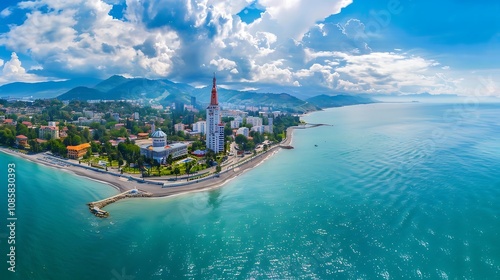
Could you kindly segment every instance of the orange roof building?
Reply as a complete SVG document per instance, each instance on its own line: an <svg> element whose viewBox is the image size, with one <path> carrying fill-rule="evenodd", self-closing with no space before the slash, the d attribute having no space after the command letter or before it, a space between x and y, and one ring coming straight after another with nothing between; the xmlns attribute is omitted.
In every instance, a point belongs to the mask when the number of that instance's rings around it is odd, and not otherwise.
<svg viewBox="0 0 500 280"><path fill-rule="evenodd" d="M27 126L27 128L32 128L32 126L33 126L31 122L27 121L23 121L22 124Z"/></svg>
<svg viewBox="0 0 500 280"><path fill-rule="evenodd" d="M26 146L28 145L27 141L28 143L28 137L27 137L24 135L19 135L17 136L16 137L16 144L19 146Z"/></svg>
<svg viewBox="0 0 500 280"><path fill-rule="evenodd" d="M88 150L91 146L89 143L85 143L75 146L67 146L68 156L68 158L77 159L81 158L82 156L86 154Z"/></svg>
<svg viewBox="0 0 500 280"><path fill-rule="evenodd" d="M138 133L137 136L138 139L148 139L149 137L149 133Z"/></svg>

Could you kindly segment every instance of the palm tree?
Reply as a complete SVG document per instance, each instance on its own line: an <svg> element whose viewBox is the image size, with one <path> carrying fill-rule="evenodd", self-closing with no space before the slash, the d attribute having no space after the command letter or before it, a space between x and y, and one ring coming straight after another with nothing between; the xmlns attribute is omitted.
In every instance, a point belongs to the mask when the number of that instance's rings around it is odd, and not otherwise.
<svg viewBox="0 0 500 280"><path fill-rule="evenodd" d="M187 162L186 161L185 165L187 176L189 181L189 175L191 170L193 166L193 162L191 161Z"/></svg>
<svg viewBox="0 0 500 280"><path fill-rule="evenodd" d="M216 157L216 155L214 151L210 149L207 149L205 156L205 158L206 162L210 162L214 160Z"/></svg>
<svg viewBox="0 0 500 280"><path fill-rule="evenodd" d="M178 174L180 174L180 170L179 167L176 166L173 171L176 176L176 181L177 179Z"/></svg>

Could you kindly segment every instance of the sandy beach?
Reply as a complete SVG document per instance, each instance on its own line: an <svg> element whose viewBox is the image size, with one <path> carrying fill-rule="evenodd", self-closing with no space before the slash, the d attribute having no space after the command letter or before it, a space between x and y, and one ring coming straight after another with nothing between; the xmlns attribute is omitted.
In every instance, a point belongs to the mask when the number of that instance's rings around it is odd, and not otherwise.
<svg viewBox="0 0 500 280"><path fill-rule="evenodd" d="M256 156L235 168L224 170L216 177L201 180L186 181L181 185L174 183L170 187L167 183L163 187L159 182L154 184L143 182L139 179L132 180L128 178L130 175L124 174L120 176L117 172L96 171L89 169L83 163L81 166L75 161L64 160L56 158L52 161L53 158L44 154L36 154L30 155L5 148L0 148L0 151L34 162L73 173L76 175L108 184L121 192L134 189L138 189L152 194L152 197L163 197L177 195L214 189L222 186L230 180L255 167L270 157L277 153L282 146L290 145L294 128L292 127L287 130L287 137L279 144L272 147L266 152ZM167 181L167 176L161 182Z"/></svg>

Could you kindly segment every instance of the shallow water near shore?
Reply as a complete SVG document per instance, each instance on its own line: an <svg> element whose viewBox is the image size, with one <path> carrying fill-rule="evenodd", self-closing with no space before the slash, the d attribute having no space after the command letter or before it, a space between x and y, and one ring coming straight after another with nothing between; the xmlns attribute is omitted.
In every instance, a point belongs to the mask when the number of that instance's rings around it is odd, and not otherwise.
<svg viewBox="0 0 500 280"><path fill-rule="evenodd" d="M498 279L500 275L500 130L500 104L413 104L377 104L330 109L308 115L304 119L311 123L326 123L335 125L294 131L293 150L282 150L256 168L246 172L216 190L183 195L170 198L124 200L106 207L112 216L106 219L99 219L90 214L85 203L116 194L116 190L106 185L0 153L0 180L7 181L7 163L15 162L17 179L16 236L16 273L8 273L6 261L8 251L5 226L0 227L0 254L4 259L0 279L149 279L220 278L381 279L421 278L444 279ZM7 224L7 193L4 187L0 201L2 223Z"/></svg>

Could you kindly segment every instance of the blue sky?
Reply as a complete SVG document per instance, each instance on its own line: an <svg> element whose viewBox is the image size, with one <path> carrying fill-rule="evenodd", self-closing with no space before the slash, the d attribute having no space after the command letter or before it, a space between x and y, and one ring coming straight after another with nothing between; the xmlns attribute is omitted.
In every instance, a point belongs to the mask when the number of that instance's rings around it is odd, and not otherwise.
<svg viewBox="0 0 500 280"><path fill-rule="evenodd" d="M39 0L34 1L3 1L0 5L0 84L21 81L29 82L66 79L82 76L104 78L117 74L133 77L164 78L196 85L206 85L215 70L222 87L277 92L296 92L313 95L317 93L420 93L500 96L500 68L500 1L446 0L385 0L381 1L323 0L224 0L165 0L149 1L97 0L81 1Z"/></svg>

